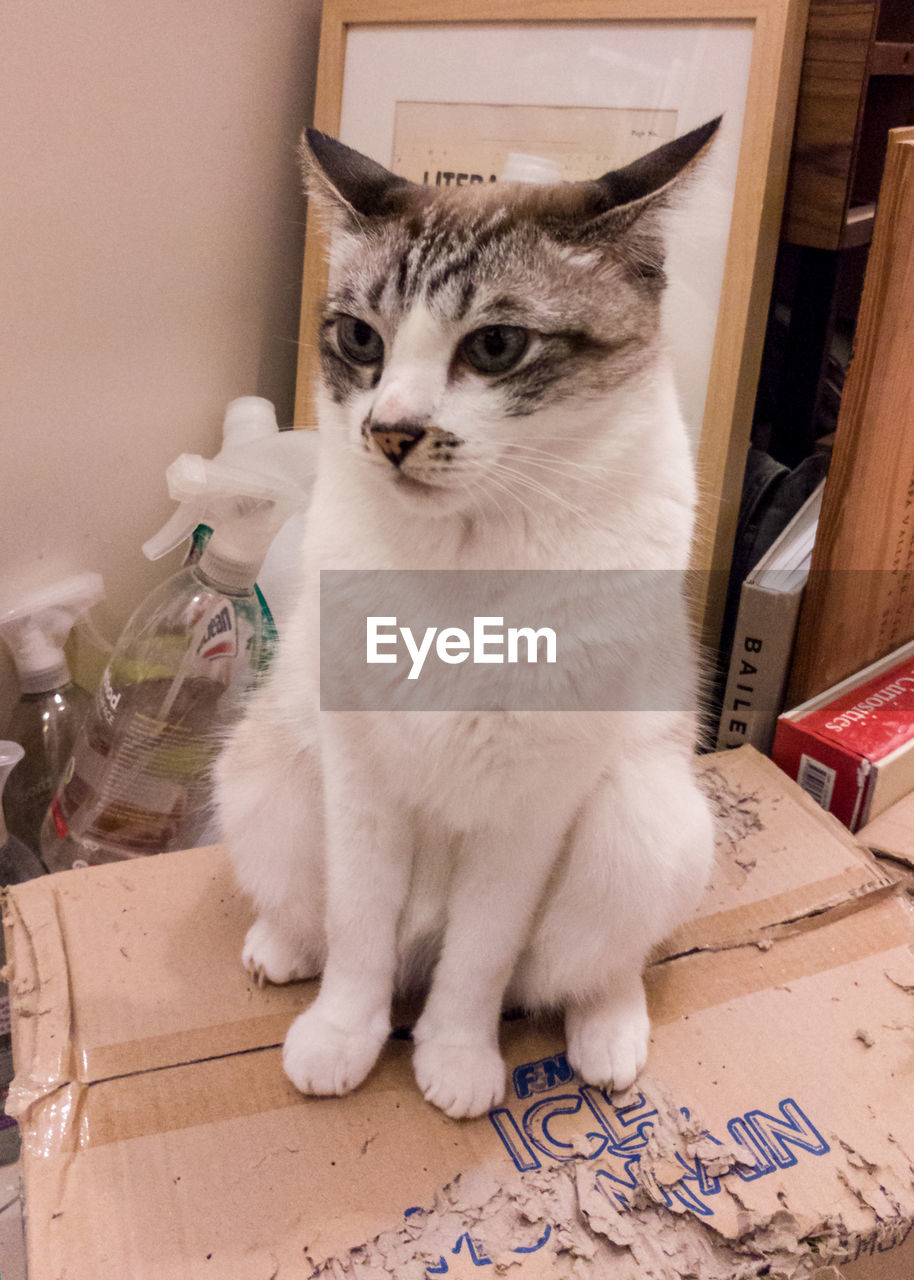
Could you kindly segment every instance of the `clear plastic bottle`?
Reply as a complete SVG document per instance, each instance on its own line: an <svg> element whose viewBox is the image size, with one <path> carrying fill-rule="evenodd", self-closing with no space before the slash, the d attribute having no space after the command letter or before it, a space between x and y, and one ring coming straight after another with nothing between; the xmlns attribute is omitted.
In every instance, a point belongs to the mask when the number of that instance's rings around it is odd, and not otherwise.
<svg viewBox="0 0 914 1280"><path fill-rule="evenodd" d="M39 849L40 828L58 780L71 754L77 733L91 705L91 696L70 680L53 689L34 693L23 693L13 712L6 731L11 739L19 743L25 750L24 761L11 777L8 789L8 829L35 851Z"/></svg>
<svg viewBox="0 0 914 1280"><path fill-rule="evenodd" d="M85 572L28 595L14 608L0 614L0 634L13 654L21 691L6 731L8 737L23 746L26 756L10 776L6 789L6 819L9 830L37 853L41 825L56 785L72 751L76 735L91 705L90 695L72 681L62 647L73 626L104 595L101 575Z"/></svg>
<svg viewBox="0 0 914 1280"><path fill-rule="evenodd" d="M275 634L266 622L253 582L275 531L302 496L296 487L184 454L168 471L171 494L183 502L204 491L215 528L198 561L176 573L141 603L129 621L103 674L93 705L49 807L40 835L41 857L50 871L103 863L192 846L205 840L211 816L209 767L227 728L242 713L245 697L266 669L272 656Z"/></svg>
<svg viewBox="0 0 914 1280"><path fill-rule="evenodd" d="M0 886L17 884L44 874L44 869L32 851L7 829L3 814L3 790L10 772L23 759L23 749L18 743L0 740ZM18 1158L20 1144L18 1127L13 1119L5 1114L5 1104L13 1072L9 994L6 982L0 982L0 1091L3 1109L0 1119L0 1165L12 1163ZM6 964L5 939L0 931L0 963Z"/></svg>

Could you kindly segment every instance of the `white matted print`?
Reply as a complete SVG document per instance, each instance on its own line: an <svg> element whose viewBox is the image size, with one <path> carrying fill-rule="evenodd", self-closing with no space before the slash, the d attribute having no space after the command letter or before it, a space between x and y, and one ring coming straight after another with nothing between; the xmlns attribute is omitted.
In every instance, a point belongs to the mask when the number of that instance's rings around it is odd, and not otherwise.
<svg viewBox="0 0 914 1280"><path fill-rule="evenodd" d="M352 25L347 34L339 135L343 141L407 177L434 181L439 168L422 148L422 117L427 115L429 147L445 142L452 148L445 171L490 176L501 171L508 150L555 157L558 143L570 153L567 178L595 177L718 115L725 117L708 162L689 199L671 217L665 320L677 388L694 447L700 439L715 337L752 52L754 24L748 20L579 23ZM458 119L468 132L459 142L452 137ZM575 109L566 118L560 108Z"/></svg>
<svg viewBox="0 0 914 1280"><path fill-rule="evenodd" d="M676 132L677 111L619 107L591 107L397 101L390 167L394 172L415 182L445 186L498 181L512 155L530 155L547 160L554 166L556 176L568 181L590 178L636 159L648 148L672 139Z"/></svg>

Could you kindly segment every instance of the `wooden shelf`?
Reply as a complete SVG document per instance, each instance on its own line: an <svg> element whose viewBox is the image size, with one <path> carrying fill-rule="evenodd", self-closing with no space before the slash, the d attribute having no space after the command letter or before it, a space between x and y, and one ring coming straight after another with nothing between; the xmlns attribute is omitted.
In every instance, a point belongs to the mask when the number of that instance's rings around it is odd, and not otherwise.
<svg viewBox="0 0 914 1280"><path fill-rule="evenodd" d="M856 206L876 202L889 128L914 124L914 6L909 0L811 0L783 234L789 244L833 251L869 241L856 217Z"/></svg>
<svg viewBox="0 0 914 1280"><path fill-rule="evenodd" d="M877 41L872 46L868 70L869 76L909 76L914 75L914 42Z"/></svg>

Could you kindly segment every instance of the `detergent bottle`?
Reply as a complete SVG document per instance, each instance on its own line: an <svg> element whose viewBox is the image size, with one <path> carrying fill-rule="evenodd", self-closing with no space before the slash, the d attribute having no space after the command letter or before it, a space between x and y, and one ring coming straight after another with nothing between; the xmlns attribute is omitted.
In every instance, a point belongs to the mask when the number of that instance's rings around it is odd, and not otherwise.
<svg viewBox="0 0 914 1280"><path fill-rule="evenodd" d="M50 871L97 864L191 846L205 841L209 825L211 785L209 767L228 727L242 714L245 699L269 665L276 639L255 592L255 579L277 531L293 511L304 506L308 494L292 480L237 468L184 453L167 470L169 490L195 528L205 514L213 530L197 560L181 569L147 597L131 616L104 672L93 705L49 807L40 836L40 855Z"/></svg>

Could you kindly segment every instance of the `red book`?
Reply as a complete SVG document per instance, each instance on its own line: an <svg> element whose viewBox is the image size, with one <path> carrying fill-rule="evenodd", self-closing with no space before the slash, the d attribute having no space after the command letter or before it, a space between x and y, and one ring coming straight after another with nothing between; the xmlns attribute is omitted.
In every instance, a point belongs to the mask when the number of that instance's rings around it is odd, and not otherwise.
<svg viewBox="0 0 914 1280"><path fill-rule="evenodd" d="M854 831L914 788L914 641L779 717L771 758L821 805Z"/></svg>

